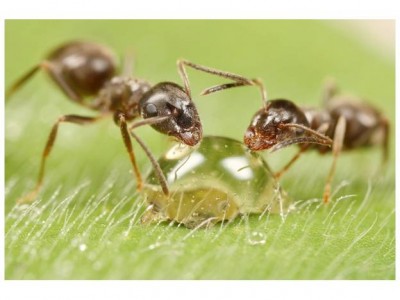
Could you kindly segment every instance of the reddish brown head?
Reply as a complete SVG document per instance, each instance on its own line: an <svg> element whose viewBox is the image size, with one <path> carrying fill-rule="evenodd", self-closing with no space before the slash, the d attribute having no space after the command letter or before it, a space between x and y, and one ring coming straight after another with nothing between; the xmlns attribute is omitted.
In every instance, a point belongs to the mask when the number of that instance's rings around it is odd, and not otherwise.
<svg viewBox="0 0 400 300"><path fill-rule="evenodd" d="M292 101L281 99L267 101L266 107L259 110L254 116L244 136L244 142L250 150L257 151L266 149L270 149L274 151L293 144L300 143L313 143L329 145L331 141L330 139L309 128L309 124L303 112Z"/></svg>

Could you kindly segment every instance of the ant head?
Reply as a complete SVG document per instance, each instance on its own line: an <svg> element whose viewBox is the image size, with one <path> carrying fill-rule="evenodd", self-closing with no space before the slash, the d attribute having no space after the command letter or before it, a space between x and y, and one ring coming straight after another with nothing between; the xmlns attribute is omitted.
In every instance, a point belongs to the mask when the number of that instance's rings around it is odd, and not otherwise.
<svg viewBox="0 0 400 300"><path fill-rule="evenodd" d="M304 130L290 126L284 126L287 124L296 124L308 127L310 126L303 112L291 101L282 99L272 100L267 102L265 107L259 110L254 116L244 136L244 141L248 148L255 151L273 148L275 150L282 148L295 143L304 142L305 136Z"/></svg>
<svg viewBox="0 0 400 300"><path fill-rule="evenodd" d="M167 135L173 136L186 145L193 146L197 144L202 138L202 127L197 110L193 102L183 88L176 84L171 82L163 82L156 85L147 92L141 99L139 104L141 116L145 119L147 118L154 117L170 116L171 117L162 122L151 125L155 130Z"/></svg>

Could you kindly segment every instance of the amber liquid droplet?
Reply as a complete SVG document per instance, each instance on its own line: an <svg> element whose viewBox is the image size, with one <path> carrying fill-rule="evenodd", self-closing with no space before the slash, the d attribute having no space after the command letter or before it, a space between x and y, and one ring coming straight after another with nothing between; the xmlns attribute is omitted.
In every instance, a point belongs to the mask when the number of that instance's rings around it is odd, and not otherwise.
<svg viewBox="0 0 400 300"><path fill-rule="evenodd" d="M193 148L180 144L175 144L161 156L158 161L163 172L166 176L171 193L168 198L163 194L153 170L146 179L144 194L147 202L154 206L141 218L144 223L162 220L173 220L186 226L192 228L199 226L209 226L218 222L232 220L239 214L262 213L268 211L275 213L282 213L287 207L287 198L281 190L265 160L258 154L250 151L240 142L229 138L213 136L205 136L199 146Z"/></svg>

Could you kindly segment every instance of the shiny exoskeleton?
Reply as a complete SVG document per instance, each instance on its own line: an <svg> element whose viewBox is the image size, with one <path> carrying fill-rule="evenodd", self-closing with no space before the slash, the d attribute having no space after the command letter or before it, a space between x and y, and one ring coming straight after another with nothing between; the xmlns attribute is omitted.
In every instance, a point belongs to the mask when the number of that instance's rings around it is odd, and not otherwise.
<svg viewBox="0 0 400 300"><path fill-rule="evenodd" d="M304 113L309 123L311 128L316 130L325 124L329 124L324 134L334 139L336 129L340 118L344 117L346 129L343 138L343 146L342 150L350 150L361 147L365 147L381 145L383 150L383 161L386 161L388 156L388 137L389 123L385 116L375 108L365 102L357 101L351 101L351 98L342 98L338 95L337 99L333 98L328 105L324 109L310 108L303 108ZM320 153L326 153L330 148L315 145Z"/></svg>
<svg viewBox="0 0 400 300"><path fill-rule="evenodd" d="M323 92L324 107L320 108L301 108L289 100L282 99L268 100L266 90L261 80L257 79L251 79L225 71L207 70L203 67L202 71L208 72L234 81L203 90L203 95L235 87L248 86L257 86L260 90L264 106L255 113L244 135L244 142L250 150L257 151L268 149L275 151L293 144L300 144L300 150L283 169L275 174L276 179L280 178L299 157L305 150L316 149L322 154L332 150L334 158L325 186L323 198L324 203L329 202L330 196L331 182L335 171L337 159L341 150L349 150L363 147L381 145L383 150L383 162L387 161L388 153L389 123L385 116L375 108L357 97L351 97L340 93L333 79L326 82Z"/></svg>
<svg viewBox="0 0 400 300"><path fill-rule="evenodd" d="M258 111L254 116L245 134L244 140L249 149L256 151L258 150L271 149L276 150L295 143L307 143L314 140L317 142L320 137L310 134L299 127L292 127L286 125L288 124L298 124L324 134L326 136L332 139L335 137L335 131L341 117L344 119L346 129L343 136L342 150L349 150L360 147L373 146L378 144L383 146L383 159L386 160L388 153L388 121L377 109L363 102L350 98L338 96L330 100L326 107L322 108L298 107L291 101L282 99L268 101L266 107ZM321 143L316 143L307 145L307 149L317 149L321 154L330 151L330 143L325 144L322 140Z"/></svg>
<svg viewBox="0 0 400 300"><path fill-rule="evenodd" d="M46 160L51 151L57 135L59 124L64 122L82 125L93 123L108 115L113 115L115 123L120 127L122 137L130 158L137 180L138 189L142 189L142 182L141 175L137 166L131 142L130 135L140 144L156 170L160 170L155 160L143 142L131 131L135 128L144 125L150 125L156 130L163 134L174 137L179 141L190 146L196 145L202 139L202 127L196 107L191 98L189 83L185 69L186 61L178 61L178 71L184 82L184 88L172 82L162 82L153 86L145 80L132 77L129 73L131 68L129 56L126 60L124 66L125 74L117 75L117 69L116 56L107 48L99 44L81 41L75 41L64 44L53 51L40 63L27 72L8 89L6 95L7 99L32 77L38 70L44 70L69 99L90 109L97 111L99 115L94 117L90 116L66 115L60 117L53 126L43 152L39 174L36 186L32 192L18 201L23 202L32 201L40 188L43 180ZM164 193L168 195L168 188L162 172L157 172ZM140 117L144 120L137 121L128 126L127 123Z"/></svg>
<svg viewBox="0 0 400 300"><path fill-rule="evenodd" d="M283 99L268 100L266 106L256 112L244 136L244 141L248 148L254 151L269 149L277 150L295 143L313 143L325 145L324 149L331 145L332 141L316 131L311 130L310 124L304 112L291 101Z"/></svg>
<svg viewBox="0 0 400 300"><path fill-rule="evenodd" d="M358 98L340 94L333 81L329 81L324 89L324 107L318 108L297 107L292 101L281 99L267 101L265 107L259 110L254 116L245 134L244 140L249 149L256 151L267 149L277 150L292 144L301 143L300 150L282 170L275 175L278 179L300 156L302 152L312 149L316 149L322 154L329 152L331 145L334 158L325 186L323 198L325 203L329 202L331 183L335 171L337 158L342 150L351 150L356 148L380 145L383 150L383 162L387 160L388 150L389 123L385 116L374 107ZM331 142L325 137L331 138Z"/></svg>

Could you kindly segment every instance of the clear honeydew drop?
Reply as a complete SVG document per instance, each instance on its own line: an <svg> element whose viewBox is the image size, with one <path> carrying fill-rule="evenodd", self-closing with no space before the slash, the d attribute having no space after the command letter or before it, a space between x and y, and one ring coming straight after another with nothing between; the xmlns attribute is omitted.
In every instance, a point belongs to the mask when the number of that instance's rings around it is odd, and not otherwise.
<svg viewBox="0 0 400 300"><path fill-rule="evenodd" d="M163 194L154 171L150 173L146 180L144 191L144 195L147 202L151 206L142 217L142 223L149 223L166 220L171 220L181 223L190 228L209 226L218 222L231 220L240 214L263 213L267 211L274 213L283 213L287 206L287 197L281 190L265 160L258 154L250 151L240 142L229 138L213 136L205 136L198 147L190 147L180 144L175 144L162 155L158 162L168 182L171 196L167 197Z"/></svg>

